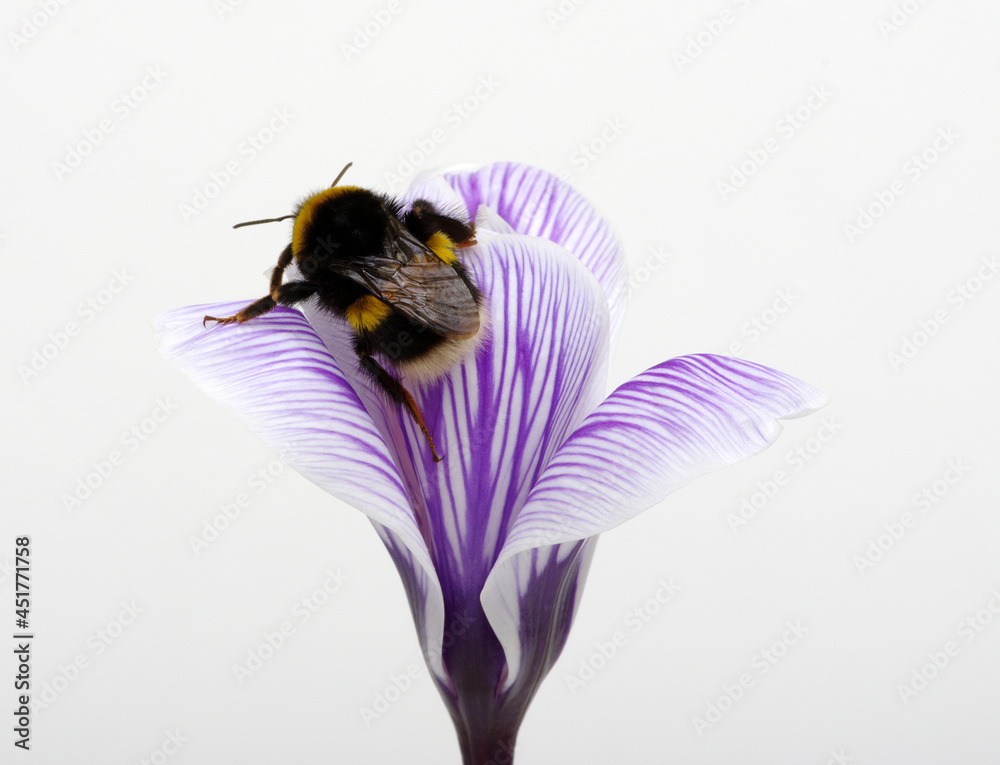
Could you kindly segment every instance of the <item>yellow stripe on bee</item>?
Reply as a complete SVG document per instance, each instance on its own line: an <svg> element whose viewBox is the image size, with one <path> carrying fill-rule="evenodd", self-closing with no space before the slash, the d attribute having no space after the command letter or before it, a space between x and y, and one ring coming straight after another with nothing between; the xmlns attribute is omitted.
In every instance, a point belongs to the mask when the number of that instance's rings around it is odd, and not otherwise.
<svg viewBox="0 0 1000 765"><path fill-rule="evenodd" d="M458 260L454 252L454 242L445 234L441 232L436 232L428 240L427 245L438 258L448 265L454 265Z"/></svg>
<svg viewBox="0 0 1000 765"><path fill-rule="evenodd" d="M376 328L388 318L392 310L390 306L373 296L367 295L360 298L350 305L346 312L346 317L354 330L358 332L370 331Z"/></svg>
<svg viewBox="0 0 1000 765"><path fill-rule="evenodd" d="M323 204L347 191L356 191L358 186L336 186L324 190L311 196L303 202L294 221L292 237L292 251L294 256L300 256L305 246L306 233L311 225L317 209Z"/></svg>

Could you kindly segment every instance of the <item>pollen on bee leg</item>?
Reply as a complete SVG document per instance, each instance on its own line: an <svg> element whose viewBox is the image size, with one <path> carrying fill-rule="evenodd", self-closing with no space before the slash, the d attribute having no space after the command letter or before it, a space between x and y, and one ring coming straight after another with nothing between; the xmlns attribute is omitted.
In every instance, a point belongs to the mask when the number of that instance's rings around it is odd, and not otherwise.
<svg viewBox="0 0 1000 765"><path fill-rule="evenodd" d="M427 240L427 245L438 258L449 265L454 265L458 260L454 252L455 244L451 238L442 232L436 232Z"/></svg>

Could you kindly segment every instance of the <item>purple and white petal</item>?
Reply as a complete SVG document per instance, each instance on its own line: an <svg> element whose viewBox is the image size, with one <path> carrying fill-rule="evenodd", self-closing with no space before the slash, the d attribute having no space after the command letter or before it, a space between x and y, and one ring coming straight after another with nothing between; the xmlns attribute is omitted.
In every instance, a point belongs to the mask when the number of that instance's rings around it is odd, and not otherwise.
<svg viewBox="0 0 1000 765"><path fill-rule="evenodd" d="M425 657L457 728L464 761L480 763L508 757L531 699L563 649L580 600L598 534L640 513L695 477L757 453L778 437L779 419L802 415L826 403L822 394L794 378L753 363L711 355L681 357L654 367L622 386L603 402L610 344L622 324L627 277L622 248L607 224L578 192L550 173L516 163L498 163L479 169L458 168L419 175L400 200L405 209L422 197L447 213L475 216L478 244L457 252L486 298L478 338L439 380L418 379L420 369L400 374L386 357L378 360L411 391L445 461L435 463L424 435L409 414L360 371L348 324L310 299L297 311L281 307L244 325L201 327L202 316L234 314L251 301L187 307L155 319L163 350L196 383L234 412L265 443L311 481L367 514L399 571ZM286 271L286 282L301 278L294 264Z"/></svg>
<svg viewBox="0 0 1000 765"><path fill-rule="evenodd" d="M549 458L601 399L606 385L608 342L607 306L599 284L580 262L561 247L541 238L508 235L483 238L478 245L463 251L464 262L489 300L489 328L476 355L467 357L440 380L425 385L407 382L445 459L434 464L424 437L408 414L390 402L357 371L345 323L307 302L302 308L346 374L391 449L420 528L428 530L432 558L443 589L446 620L481 613L480 592L503 545L509 527Z"/></svg>
<svg viewBox="0 0 1000 765"><path fill-rule="evenodd" d="M399 197L404 211L409 209L414 201L418 199L423 199L432 203L439 210L447 214L448 212L458 213L461 218L465 213L465 205L463 200L450 185L441 173L437 171L429 170L418 174L404 193Z"/></svg>
<svg viewBox="0 0 1000 765"><path fill-rule="evenodd" d="M530 703L541 683L562 651L579 601L597 540L591 539L533 551L506 562L512 586L506 589L514 597L507 603L497 602L493 613L487 612L462 643L447 654L447 664L457 687L472 691L454 698L444 697L455 719L463 752L474 754L466 762L504 762L492 756L499 742L512 742ZM508 607L520 616L522 650L512 659L499 642L493 628L494 623L511 623L501 612Z"/></svg>
<svg viewBox="0 0 1000 765"><path fill-rule="evenodd" d="M476 231L481 235L517 234L509 224L487 205L480 205L476 214L475 223Z"/></svg>
<svg viewBox="0 0 1000 765"><path fill-rule="evenodd" d="M475 210L467 211L465 200L459 195L440 171L424 171L418 175L400 199L404 210L408 210L416 199L424 199L436 205L439 210L455 213L460 219L466 216L475 222L476 230L479 236L518 233L512 226L486 204L482 204Z"/></svg>
<svg viewBox="0 0 1000 765"><path fill-rule="evenodd" d="M401 536L390 528L372 520L372 524L389 553L401 578L417 631L419 642L426 662L441 685L449 690L453 690L449 676L442 663L442 647L445 618L444 607L440 585L435 572L426 569L419 557L420 547L415 552Z"/></svg>
<svg viewBox="0 0 1000 765"><path fill-rule="evenodd" d="M411 504L422 502L433 517L435 563L462 580L485 580L467 570L491 566L501 548L506 529L547 460L603 396L607 361L607 315L599 285L564 249L545 240L511 235L485 238L479 245L463 251L464 262L489 300L489 323L480 347L439 380L425 384L403 381L414 395L445 460L434 464L423 435L406 412L390 401L357 368L346 323L319 308L313 300L303 304L303 311L340 366L403 467L401 473Z"/></svg>
<svg viewBox="0 0 1000 765"><path fill-rule="evenodd" d="M481 598L484 610L496 635L504 649L507 662L507 671L500 692L511 694L526 706L537 687L559 657L567 637L581 597L597 539L597 537L534 549L503 559L494 567Z"/></svg>
<svg viewBox="0 0 1000 765"><path fill-rule="evenodd" d="M543 237L563 246L578 257L597 278L604 290L610 308L611 338L617 337L624 314L627 280L627 273L622 246L609 225L583 196L560 178L543 170L519 163L498 162L476 170L454 169L444 173L445 178L464 200L470 215L474 216L479 205L487 205L512 226L518 234Z"/></svg>
<svg viewBox="0 0 1000 765"><path fill-rule="evenodd" d="M576 432L563 444L538 481L507 538L503 558L542 545L589 537L607 530L649 508L696 477L754 455L770 445L782 430L778 419L801 416L822 407L827 401L819 391L791 376L751 362L714 355L693 355L670 360L650 369L620 387L590 415Z"/></svg>
<svg viewBox="0 0 1000 765"><path fill-rule="evenodd" d="M245 324L201 326L204 315L229 316L253 301L184 307L158 316L154 321L164 355L176 362L192 381L233 412L263 442L309 480L366 514L373 522L390 530L397 545L406 549L415 582L420 582L421 612L438 620L422 629L439 634L443 625L441 594L425 540L406 498L404 483L387 446L344 375L302 313L282 306ZM437 676L446 677L437 654L437 662L428 662Z"/></svg>
<svg viewBox="0 0 1000 765"><path fill-rule="evenodd" d="M484 609L505 651L509 666L504 689L514 687L539 669L529 658L539 654L538 640L564 639L573 611L560 615L562 622L541 621L548 629L538 630L539 615L534 613L526 584L534 577L551 589L567 571L558 569L536 574L538 556L571 548L575 541L591 539L653 505L695 477L757 453L773 441L781 429L776 419L801 415L823 405L825 398L811 387L791 377L759 365L716 356L690 356L664 362L620 387L592 413L559 449L532 490L523 509L509 531L505 547L481 595ZM582 580L564 583L582 590Z"/></svg>

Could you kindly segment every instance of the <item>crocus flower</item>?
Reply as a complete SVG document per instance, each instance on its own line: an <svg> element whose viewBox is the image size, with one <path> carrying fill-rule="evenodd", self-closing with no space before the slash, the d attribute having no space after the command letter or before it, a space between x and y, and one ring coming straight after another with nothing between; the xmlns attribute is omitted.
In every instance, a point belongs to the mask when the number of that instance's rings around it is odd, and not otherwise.
<svg viewBox="0 0 1000 765"><path fill-rule="evenodd" d="M562 650L579 603L598 534L655 505L692 478L760 452L778 436L778 419L804 414L825 403L818 391L780 372L745 361L711 355L684 356L654 366L605 397L610 341L621 325L626 275L621 247L604 220L576 191L550 174L518 164L500 163L480 169L419 177L405 199L426 198L447 209L464 209L477 220L478 245L463 251L463 259L490 302L489 334L477 352L433 384L408 384L445 459L434 464L424 437L407 413L381 396L358 371L347 324L306 302L300 311L281 307L241 325L202 327L204 315L228 316L252 301L184 307L157 319L163 350L202 388L230 408L262 440L308 479L368 515L400 572L427 664L454 721L465 765L512 762L516 735L531 699Z"/></svg>

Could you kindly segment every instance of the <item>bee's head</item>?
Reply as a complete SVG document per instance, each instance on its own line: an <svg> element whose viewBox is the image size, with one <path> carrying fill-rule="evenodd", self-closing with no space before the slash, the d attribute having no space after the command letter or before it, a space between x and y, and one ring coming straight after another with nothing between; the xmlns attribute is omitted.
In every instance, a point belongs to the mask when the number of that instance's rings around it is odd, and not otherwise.
<svg viewBox="0 0 1000 765"><path fill-rule="evenodd" d="M336 186L314 194L301 203L295 215L292 237L292 252L297 262L313 261L319 267L331 259L356 259L382 251L389 229L388 212L379 196L368 190L354 186Z"/></svg>

